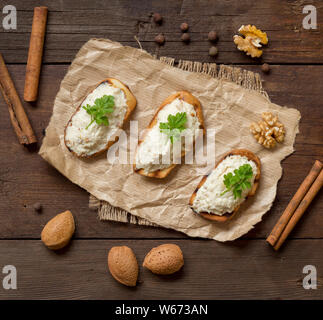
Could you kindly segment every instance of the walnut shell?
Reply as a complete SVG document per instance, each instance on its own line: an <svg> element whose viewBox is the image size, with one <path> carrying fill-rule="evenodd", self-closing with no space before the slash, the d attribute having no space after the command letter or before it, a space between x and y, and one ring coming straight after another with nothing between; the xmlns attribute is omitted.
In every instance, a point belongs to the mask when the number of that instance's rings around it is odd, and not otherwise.
<svg viewBox="0 0 323 320"><path fill-rule="evenodd" d="M69 242L75 230L75 225L73 216L71 212L67 210L64 212L57 215L48 222L43 229L41 233L41 239L43 242L49 249L56 250L60 249L66 246Z"/></svg>
<svg viewBox="0 0 323 320"><path fill-rule="evenodd" d="M136 286L139 270L138 263L135 255L131 248L124 246L117 246L111 248L108 255L108 267L111 274L117 281L127 286Z"/></svg>
<svg viewBox="0 0 323 320"><path fill-rule="evenodd" d="M152 249L146 256L144 260L143 265L145 267L155 274L165 275L172 274L176 272L181 269L184 264L184 260L182 252L179 246L172 244L164 244L159 246Z"/></svg>

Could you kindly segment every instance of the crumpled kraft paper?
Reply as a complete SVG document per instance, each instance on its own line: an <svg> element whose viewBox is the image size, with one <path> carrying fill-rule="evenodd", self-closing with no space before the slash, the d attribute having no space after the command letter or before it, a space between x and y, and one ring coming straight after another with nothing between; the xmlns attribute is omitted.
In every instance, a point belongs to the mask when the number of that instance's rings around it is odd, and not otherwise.
<svg viewBox="0 0 323 320"><path fill-rule="evenodd" d="M145 51L129 47L104 39L92 39L83 46L72 63L56 97L52 116L39 153L42 157L73 182L85 189L99 199L107 201L113 206L119 207L135 215L146 219L163 227L175 229L193 237L201 237L224 241L233 240L248 232L270 208L276 195L277 183L282 174L281 161L292 152L300 118L299 111L274 104L261 94L241 87L231 82L214 78L206 74L183 71L155 59ZM262 173L259 187L255 196L248 199L233 219L225 223L210 222L193 213L188 204L189 199L201 178L201 165L178 165L168 177L162 180L147 178L133 172L132 165L108 164L105 154L93 159L85 160L78 159L66 149L63 139L65 125L84 98L98 82L107 77L114 77L128 85L138 101L137 107L130 120L139 120L139 130L146 128L157 108L164 99L176 91L187 90L197 97L202 104L206 127L215 129L215 147L216 161L224 153L234 148L247 148L258 155L262 164ZM260 120L263 111L270 111L278 114L280 121L286 126L286 135L284 143L273 149L267 150L257 143L248 130L251 122ZM129 135L129 124L125 130Z"/></svg>

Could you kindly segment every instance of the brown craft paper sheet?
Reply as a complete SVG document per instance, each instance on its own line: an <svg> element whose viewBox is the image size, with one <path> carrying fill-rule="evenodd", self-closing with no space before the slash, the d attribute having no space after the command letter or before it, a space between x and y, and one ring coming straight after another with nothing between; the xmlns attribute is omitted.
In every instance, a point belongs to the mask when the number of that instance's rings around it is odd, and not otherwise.
<svg viewBox="0 0 323 320"><path fill-rule="evenodd" d="M221 241L233 240L248 232L270 208L276 195L277 183L282 174L281 161L294 151L293 146L301 114L295 109L283 107L272 103L262 94L242 87L232 82L215 78L208 74L185 71L157 60L145 51L123 46L121 44L102 39L92 39L83 46L72 63L62 83L54 104L53 114L40 150L40 155L69 179L83 188L96 197L139 217L161 226L178 230L190 236L209 238ZM152 179L133 173L132 165L108 164L105 154L93 159L83 160L76 158L66 149L63 139L65 125L84 98L97 83L106 77L114 77L128 85L138 101L137 107L130 120L139 120L139 130L145 129L158 107L166 97L178 90L187 90L197 97L202 104L206 128L214 128L216 132L215 139L216 160L224 153L234 148L247 148L258 155L262 164L262 172L259 189L256 194L243 204L239 213L231 220L225 223L210 222L193 213L188 204L189 198L201 179L202 165L178 165L169 176L162 180ZM249 126L252 121L258 121L263 111L270 111L278 114L280 121L286 126L286 135L284 143L271 150L265 149L255 141L249 130ZM129 134L129 126L125 127Z"/></svg>

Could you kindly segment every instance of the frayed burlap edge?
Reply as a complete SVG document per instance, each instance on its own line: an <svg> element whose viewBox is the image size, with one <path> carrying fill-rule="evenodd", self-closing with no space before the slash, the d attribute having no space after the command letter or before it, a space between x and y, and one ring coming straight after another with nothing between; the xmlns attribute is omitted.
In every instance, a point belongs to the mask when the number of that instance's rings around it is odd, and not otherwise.
<svg viewBox="0 0 323 320"><path fill-rule="evenodd" d="M97 199L97 198L90 194L89 201L89 207L94 210L98 210L98 215L100 220L106 220L119 222L136 224L140 225L151 226L159 226L143 218L135 216L120 208L112 206L108 202L101 200Z"/></svg>
<svg viewBox="0 0 323 320"><path fill-rule="evenodd" d="M215 78L230 81L235 83L242 87L250 90L254 90L260 93L269 100L268 94L263 90L261 78L259 74L236 67L221 65L219 67L214 63L203 63L184 60L180 60L176 66L175 63L175 59L167 57L159 57L160 61L172 66L174 66L186 71L207 74ZM98 211L99 220L105 220L149 226L159 226L143 218L135 216L120 208L112 206L112 205L105 201L99 200L91 194L89 200L89 206L90 208Z"/></svg>

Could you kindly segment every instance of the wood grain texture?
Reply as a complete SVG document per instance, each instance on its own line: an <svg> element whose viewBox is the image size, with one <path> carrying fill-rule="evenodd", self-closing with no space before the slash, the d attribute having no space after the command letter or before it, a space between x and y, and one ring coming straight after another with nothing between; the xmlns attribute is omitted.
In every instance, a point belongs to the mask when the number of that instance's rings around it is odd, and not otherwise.
<svg viewBox="0 0 323 320"><path fill-rule="evenodd" d="M18 279L17 290L4 290L0 286L0 299L161 299L301 299L323 299L322 278L323 265L321 251L323 240L290 240L287 249L277 253L262 240L247 241L239 240L232 243L223 244L210 240L196 240L192 241L178 240L171 241L181 247L184 257L184 267L178 272L169 276L158 276L153 274L148 270L140 267L139 277L139 284L134 288L125 287L112 278L107 269L107 257L110 247L118 245L125 245L132 248L137 257L140 266L146 254L151 248L170 241L143 240L85 240L75 240L63 251L55 253L49 250L39 241L12 240L8 241L2 240L0 244L0 265L13 264L17 269ZM305 290L302 285L304 275L302 271L303 267L308 264L316 265L318 275L318 290Z"/></svg>
<svg viewBox="0 0 323 320"><path fill-rule="evenodd" d="M181 233L160 228L146 227L107 222L99 222L95 213L88 208L88 193L70 182L47 163L37 154L37 150L31 151L17 144L16 138L9 119L4 101L0 98L0 107L4 114L0 118L0 235L2 239L30 238L39 238L42 227L54 215L68 209L72 211L76 218L77 227L76 238L188 238ZM323 89L321 78L323 71L323 66L276 66L272 67L270 75L264 75L264 87L268 92L273 102L290 107L296 107L300 110L302 117L300 128L301 133L296 138L295 153L283 161L283 176L278 185L277 197L271 210L264 216L264 220L245 236L245 238L265 238L270 231L316 159L323 159L322 136L322 113L321 100ZM23 103L40 142L42 138L42 131L47 125L51 115L54 99L59 87L60 82L67 71L67 66L47 66L43 68L41 81L39 101L35 104ZM291 237L296 238L323 238L323 217L321 213L323 209L322 192L314 201ZM22 65L9 66L9 70L20 94L23 92L25 67ZM33 203L38 201L42 202L44 208L41 214L35 213L32 208ZM249 70L260 72L259 66L247 66Z"/></svg>
<svg viewBox="0 0 323 320"><path fill-rule="evenodd" d="M319 13L323 8L323 3L319 0L310 1L272 0L255 1L243 0L212 1L208 0L156 1L145 0L141 1L124 0L120 1L116 0L106 1L102 0L82 1L67 0L63 1L52 1L46 0L41 3L49 7L49 12L44 55L43 59L44 63L58 63L71 62L77 52L85 42L94 37L101 37L120 42L125 45L138 46L134 39L135 35L139 38L144 49L149 52L181 59L234 64L244 63L251 64L256 64L262 61L287 64L296 63L323 63L323 54L322 30L305 30L302 26L304 15L301 10L307 4L314 5ZM26 63L33 11L33 7L39 5L39 1L31 0L22 1L14 0L9 3L15 5L18 11L18 25L17 30L5 31L0 28L0 50L8 63ZM269 39L269 44L265 49L261 60L254 60L237 50L232 39L241 25L251 23L267 32ZM220 52L216 60L208 56L208 51L211 45L207 40L207 33L213 29L217 31L220 39L216 44ZM190 27L191 42L188 46L180 41L181 32L180 25L184 21L189 23ZM161 26L156 26L152 21L152 12L160 12L165 19ZM166 44L159 48L154 42L154 38L159 33L163 33L166 38ZM318 26L323 23L323 14L318 14ZM1 0L0 5L1 9L7 3Z"/></svg>

